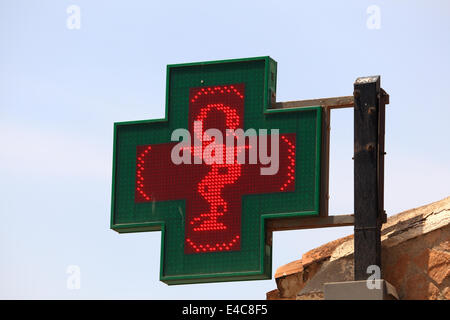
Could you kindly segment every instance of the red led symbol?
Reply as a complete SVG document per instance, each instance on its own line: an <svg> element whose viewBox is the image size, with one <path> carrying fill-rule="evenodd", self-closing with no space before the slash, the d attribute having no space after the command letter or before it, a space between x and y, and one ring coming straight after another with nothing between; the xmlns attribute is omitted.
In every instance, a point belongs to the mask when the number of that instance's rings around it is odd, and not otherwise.
<svg viewBox="0 0 450 320"><path fill-rule="evenodd" d="M151 146L147 146L147 147L142 154L141 152L137 158L136 182L137 186L136 189L145 200L149 201L150 197L144 192L144 182L145 180L143 175L145 159L147 155L151 149Z"/></svg>
<svg viewBox="0 0 450 320"><path fill-rule="evenodd" d="M251 150L248 143L242 148L233 147L233 152L227 152L226 141L204 140L200 147L186 147L192 159L199 157L203 159L202 164L183 164L175 165L171 160L170 154L175 143L167 143L138 146L136 157L136 187L135 198L137 203L151 201L156 203L173 200L184 200L184 207L178 207L176 211L184 223L185 254L229 251L240 250L242 245L241 213L244 195L295 191L296 141L295 134L281 134L279 142L279 171L274 175L265 176L260 174L261 164L249 164L247 151ZM226 129L245 129L244 118L245 89L243 84L215 86L190 89L188 123L191 136L199 138L205 136L205 130L212 128L218 129L226 138ZM212 158L217 155L204 152L207 147L212 145L222 151L223 163L214 163ZM237 163L237 154L246 150L246 164ZM225 159L232 154L235 159ZM269 154L271 149L269 144L268 149Z"/></svg>

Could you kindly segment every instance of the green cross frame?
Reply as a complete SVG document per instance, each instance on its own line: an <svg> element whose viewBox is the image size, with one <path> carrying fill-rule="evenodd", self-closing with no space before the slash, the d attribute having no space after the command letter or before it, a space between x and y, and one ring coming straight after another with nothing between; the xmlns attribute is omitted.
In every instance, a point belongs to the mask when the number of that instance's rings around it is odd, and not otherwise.
<svg viewBox="0 0 450 320"><path fill-rule="evenodd" d="M319 216L320 210L322 130L323 111L321 106L284 109L272 109L276 90L276 77L277 63L269 57L250 58L171 65L167 66L166 110L164 119L122 122L114 123L114 140L110 228L120 233L161 231L160 280L168 285L226 281L270 279L272 274L272 244L266 237L267 221L308 216ZM136 172L139 147L171 143L171 135L174 130L180 128L188 129L189 93L191 88L232 85L241 84L245 86L244 112L244 129L279 129L280 134L295 134L295 184L290 191L258 194L243 194L240 198L241 209L240 216L240 246L238 250L193 253L185 251L186 199L158 201L136 201ZM181 175L173 178L175 184L185 176ZM155 257L155 248L151 247L150 254Z"/></svg>

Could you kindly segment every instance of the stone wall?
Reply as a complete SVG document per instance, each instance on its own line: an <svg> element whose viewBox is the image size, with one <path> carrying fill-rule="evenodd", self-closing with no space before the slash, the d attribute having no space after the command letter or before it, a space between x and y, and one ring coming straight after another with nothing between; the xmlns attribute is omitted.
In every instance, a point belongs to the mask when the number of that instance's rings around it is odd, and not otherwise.
<svg viewBox="0 0 450 320"><path fill-rule="evenodd" d="M400 299L445 299L450 300L450 196L440 201L391 216L382 228L382 260L383 278L392 284L396 289ZM327 243L304 254L301 259L292 262L277 269L275 276L277 288L267 293L267 299L323 299L323 284L327 282L348 281L353 280L353 235Z"/></svg>

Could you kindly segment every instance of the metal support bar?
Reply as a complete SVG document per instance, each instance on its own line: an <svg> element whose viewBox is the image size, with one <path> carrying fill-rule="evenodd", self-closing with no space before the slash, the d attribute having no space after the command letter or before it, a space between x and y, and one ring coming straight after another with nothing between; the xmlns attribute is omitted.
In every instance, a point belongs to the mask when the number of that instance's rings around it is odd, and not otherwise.
<svg viewBox="0 0 450 320"><path fill-rule="evenodd" d="M346 226L350 226L354 224L354 215L334 215L336 216L316 217L287 218L279 220L268 220L266 226L266 230L271 231L291 230L317 228L333 227Z"/></svg>
<svg viewBox="0 0 450 320"><path fill-rule="evenodd" d="M348 108L353 107L354 103L354 96L344 96L342 97L324 98L318 99L302 100L296 101L278 102L274 104L274 108L277 109L293 108L304 107L317 106L328 107L329 109Z"/></svg>
<svg viewBox="0 0 450 320"><path fill-rule="evenodd" d="M384 219L383 197L384 147L384 105L387 100L380 86L380 76L358 78L354 84L354 212L355 216L354 239L354 280L364 280L368 278L367 269L369 265L378 265L381 271L381 225Z"/></svg>
<svg viewBox="0 0 450 320"><path fill-rule="evenodd" d="M266 223L266 239L265 237L266 244L272 245L273 231L280 231L305 229L349 226L354 225L354 215L349 215L323 216L313 217L287 218L279 220L267 220Z"/></svg>

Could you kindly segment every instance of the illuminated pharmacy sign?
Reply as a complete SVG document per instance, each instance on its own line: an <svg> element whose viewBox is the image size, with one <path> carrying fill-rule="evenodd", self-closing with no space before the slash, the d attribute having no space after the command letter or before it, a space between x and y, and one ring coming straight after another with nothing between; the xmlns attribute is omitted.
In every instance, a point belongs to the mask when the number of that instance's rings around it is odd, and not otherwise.
<svg viewBox="0 0 450 320"><path fill-rule="evenodd" d="M321 130L321 107L278 110L271 107L276 91L276 62L268 57L174 65L169 65L167 71L166 119L115 123L111 228L121 233L149 231L162 231L160 280L170 284L259 279L271 278L271 242L266 240L265 227L267 220L319 215ZM149 244L148 254L157 259L158 251L155 244Z"/></svg>

